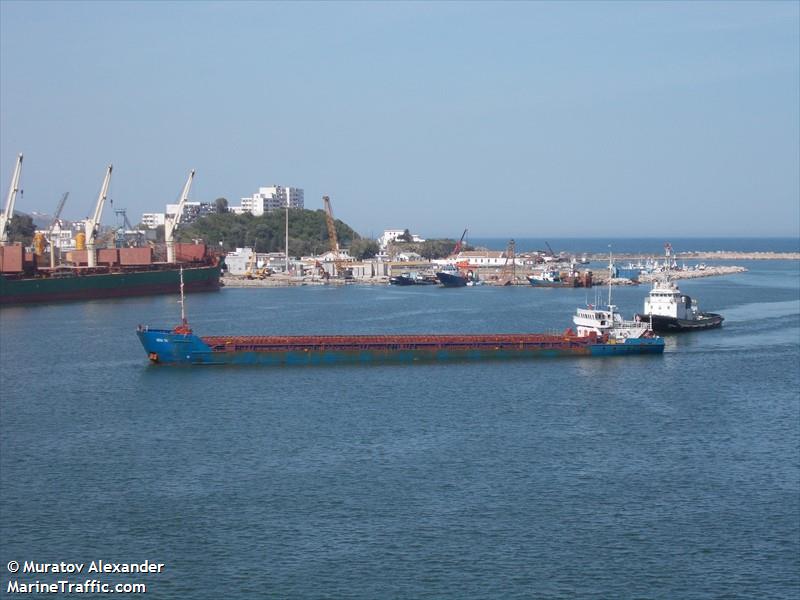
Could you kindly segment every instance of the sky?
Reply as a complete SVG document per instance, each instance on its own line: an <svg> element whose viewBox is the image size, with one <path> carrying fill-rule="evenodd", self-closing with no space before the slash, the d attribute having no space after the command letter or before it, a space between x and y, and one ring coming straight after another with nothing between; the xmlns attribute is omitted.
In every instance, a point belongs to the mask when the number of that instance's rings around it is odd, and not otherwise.
<svg viewBox="0 0 800 600"><path fill-rule="evenodd" d="M77 220L92 213L107 164L114 163L110 197L136 224L143 212L159 212L178 199L190 168L197 171L190 199L207 202L223 196L234 206L261 187L274 184L304 188L306 209L322 208L321 195L330 195L335 215L365 236L378 236L386 228L406 228L425 237L459 237L465 227L472 237L560 237L800 236L800 2L556 2L222 2L28 2L0 0L0 184L5 197L18 152L25 153L18 211L52 213L64 191L71 192L63 216ZM114 212L107 205L103 222L115 224Z"/></svg>

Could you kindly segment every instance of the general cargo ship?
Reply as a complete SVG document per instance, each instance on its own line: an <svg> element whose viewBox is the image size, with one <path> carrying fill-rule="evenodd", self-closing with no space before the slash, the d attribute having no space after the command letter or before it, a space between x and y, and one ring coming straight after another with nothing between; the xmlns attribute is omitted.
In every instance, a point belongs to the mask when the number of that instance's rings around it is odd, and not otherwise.
<svg viewBox="0 0 800 600"><path fill-rule="evenodd" d="M577 332L570 329L559 335L530 333L512 334L402 335L236 336L196 336L189 326L184 313L183 294L180 301L182 309L181 325L172 329L162 329L139 325L137 334L151 363L191 365L268 365L272 366L435 361L531 358L566 356L608 356L664 353L664 340L654 334L646 323L623 320L613 307L579 309L573 319Z"/></svg>
<svg viewBox="0 0 800 600"><path fill-rule="evenodd" d="M220 285L221 260L207 255L202 261L179 263L155 263L134 266L64 267L53 269L38 269L29 275L24 272L0 274L0 305L20 304L123 297L175 293L179 290L181 268L183 268L187 291L193 292L218 290Z"/></svg>

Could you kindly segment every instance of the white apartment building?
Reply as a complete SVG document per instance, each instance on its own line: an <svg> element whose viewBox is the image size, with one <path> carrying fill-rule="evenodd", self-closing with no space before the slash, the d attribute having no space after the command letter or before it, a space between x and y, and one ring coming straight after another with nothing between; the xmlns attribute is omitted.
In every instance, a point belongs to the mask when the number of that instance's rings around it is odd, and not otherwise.
<svg viewBox="0 0 800 600"><path fill-rule="evenodd" d="M241 207L235 207L230 210L236 213L249 213L255 216L260 216L278 209L282 209L288 206L290 208L304 208L304 189L287 186L272 185L267 187L260 187L258 191L251 197L241 198Z"/></svg>
<svg viewBox="0 0 800 600"><path fill-rule="evenodd" d="M154 229L161 225L165 225L165 213L142 213L141 223L150 229Z"/></svg>

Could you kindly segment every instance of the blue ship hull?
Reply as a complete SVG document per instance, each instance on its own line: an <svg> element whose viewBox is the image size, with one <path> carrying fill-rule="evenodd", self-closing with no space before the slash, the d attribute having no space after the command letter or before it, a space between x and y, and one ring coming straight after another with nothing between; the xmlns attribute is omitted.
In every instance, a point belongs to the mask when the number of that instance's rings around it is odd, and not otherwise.
<svg viewBox="0 0 800 600"><path fill-rule="evenodd" d="M663 353L665 343L661 337L630 339L621 344L571 337L529 334L514 335L430 336L337 336L296 337L288 336L260 337L216 337L202 338L191 333L181 333L174 330L140 327L137 334L151 361L155 363L194 365L262 365L273 366L427 362L434 361L544 358L564 356L613 356Z"/></svg>

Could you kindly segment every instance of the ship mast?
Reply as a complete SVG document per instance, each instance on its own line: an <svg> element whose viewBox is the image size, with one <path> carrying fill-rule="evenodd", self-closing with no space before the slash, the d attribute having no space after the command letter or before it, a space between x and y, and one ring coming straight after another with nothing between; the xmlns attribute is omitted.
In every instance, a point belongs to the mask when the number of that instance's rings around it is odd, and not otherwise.
<svg viewBox="0 0 800 600"><path fill-rule="evenodd" d="M179 272L180 280L180 296L179 303L181 307L181 324L186 327L187 321L185 311L185 299L184 284L183 269L182 265Z"/></svg>
<svg viewBox="0 0 800 600"><path fill-rule="evenodd" d="M170 218L165 219L165 239L167 251L167 262L172 263L176 262L175 249L174 232L181 220L183 213L184 206L188 199L189 192L191 188L193 178L195 174L195 170L191 170L182 192L180 200L175 214Z"/></svg>
<svg viewBox="0 0 800 600"><path fill-rule="evenodd" d="M109 164L107 169L96 205L94 213L91 219L87 219L85 226L87 257L87 263L88 267L96 267L97 261L95 243L101 220L105 201L107 197L113 165Z"/></svg>
<svg viewBox="0 0 800 600"><path fill-rule="evenodd" d="M8 229L10 221L13 218L14 208L17 192L19 191L19 182L21 171L21 166L23 158L23 154L21 152L18 156L9 189L4 213L0 215L0 246L6 246L8 243Z"/></svg>
<svg viewBox="0 0 800 600"><path fill-rule="evenodd" d="M612 296L611 281L613 273L613 256L610 243L609 245L609 266L608 289L608 305L609 311L613 312L612 305Z"/></svg>

